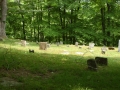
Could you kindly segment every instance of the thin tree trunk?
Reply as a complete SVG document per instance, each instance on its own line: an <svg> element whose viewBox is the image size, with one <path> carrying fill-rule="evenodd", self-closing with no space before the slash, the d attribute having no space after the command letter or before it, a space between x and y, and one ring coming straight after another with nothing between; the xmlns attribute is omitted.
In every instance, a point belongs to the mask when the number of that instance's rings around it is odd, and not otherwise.
<svg viewBox="0 0 120 90"><path fill-rule="evenodd" d="M106 45L106 41L105 36L106 38L105 34L106 36L105 31L105 7L101 8L101 18L102 26L103 38L103 44Z"/></svg>
<svg viewBox="0 0 120 90"><path fill-rule="evenodd" d="M23 35L23 39L26 40L26 34L25 25L24 16L22 15L23 20L22 23Z"/></svg>
<svg viewBox="0 0 120 90"><path fill-rule="evenodd" d="M21 38L25 40L26 40L26 36L25 25L24 16L21 12L21 14L22 22L21 20L22 24L22 37ZM22 10L20 4L20 0L19 3L19 9Z"/></svg>
<svg viewBox="0 0 120 90"><path fill-rule="evenodd" d="M6 5L7 1L5 0L1 0L0 4L2 4L0 6L1 10L0 14L1 13L0 17L1 15L0 22L0 38L6 38L7 36L6 37L5 27L6 23L7 9L7 3Z"/></svg>
<svg viewBox="0 0 120 90"><path fill-rule="evenodd" d="M108 14L109 14L111 10L110 7L111 9L110 4L107 3L107 7L108 11L107 9ZM107 27L110 27L110 18L108 16L107 21ZM110 31L107 31L107 37L110 37ZM107 46L110 46L110 41L107 41Z"/></svg>
<svg viewBox="0 0 120 90"><path fill-rule="evenodd" d="M65 30L65 18L66 10L64 5L63 16L64 14L63 18L62 29ZM66 35L65 37L65 31L63 31L63 42L67 43L66 42L66 37L65 39Z"/></svg>
<svg viewBox="0 0 120 90"><path fill-rule="evenodd" d="M50 30L51 26L50 28L51 23L51 19L50 15L51 17L50 7L49 5L48 10L48 26ZM51 36L48 36L49 43L50 42L52 42L50 40Z"/></svg>

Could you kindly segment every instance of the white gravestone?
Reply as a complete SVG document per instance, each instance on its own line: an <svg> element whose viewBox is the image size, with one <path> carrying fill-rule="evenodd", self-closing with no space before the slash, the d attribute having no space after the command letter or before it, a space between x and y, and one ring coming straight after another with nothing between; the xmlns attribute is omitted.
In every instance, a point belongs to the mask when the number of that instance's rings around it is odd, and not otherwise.
<svg viewBox="0 0 120 90"><path fill-rule="evenodd" d="M21 40L21 46L26 46L26 44L27 44L25 40Z"/></svg>
<svg viewBox="0 0 120 90"><path fill-rule="evenodd" d="M64 42L60 41L60 45L63 45L63 43Z"/></svg>
<svg viewBox="0 0 120 90"><path fill-rule="evenodd" d="M118 48L118 52L120 52L120 41L119 39Z"/></svg>
<svg viewBox="0 0 120 90"><path fill-rule="evenodd" d="M75 46L78 46L78 42L75 42Z"/></svg>
<svg viewBox="0 0 120 90"><path fill-rule="evenodd" d="M95 44L93 43L89 43L89 47L90 49L94 47Z"/></svg>

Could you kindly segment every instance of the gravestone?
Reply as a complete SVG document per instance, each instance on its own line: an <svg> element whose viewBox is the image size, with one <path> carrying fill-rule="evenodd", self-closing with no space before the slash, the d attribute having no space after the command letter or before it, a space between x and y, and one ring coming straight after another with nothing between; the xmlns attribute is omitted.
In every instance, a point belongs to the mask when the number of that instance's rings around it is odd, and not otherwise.
<svg viewBox="0 0 120 90"><path fill-rule="evenodd" d="M33 49L29 49L29 53L34 53L34 50Z"/></svg>
<svg viewBox="0 0 120 90"><path fill-rule="evenodd" d="M58 42L56 42L56 45L59 46L61 44Z"/></svg>
<svg viewBox="0 0 120 90"><path fill-rule="evenodd" d="M25 40L21 40L21 46L26 46L26 41Z"/></svg>
<svg viewBox="0 0 120 90"><path fill-rule="evenodd" d="M63 43L64 42L60 41L60 45L63 45Z"/></svg>
<svg viewBox="0 0 120 90"><path fill-rule="evenodd" d="M113 47L108 47L109 50L115 50L115 48Z"/></svg>
<svg viewBox="0 0 120 90"><path fill-rule="evenodd" d="M97 71L97 65L94 59L88 59L87 61L88 69L91 70Z"/></svg>
<svg viewBox="0 0 120 90"><path fill-rule="evenodd" d="M78 42L75 42L75 46L78 46Z"/></svg>
<svg viewBox="0 0 120 90"><path fill-rule="evenodd" d="M47 48L50 48L50 44L47 44Z"/></svg>
<svg viewBox="0 0 120 90"><path fill-rule="evenodd" d="M101 57L95 57L95 60L98 65L108 65L108 61L107 58Z"/></svg>
<svg viewBox="0 0 120 90"><path fill-rule="evenodd" d="M69 45L66 46L69 47Z"/></svg>
<svg viewBox="0 0 120 90"><path fill-rule="evenodd" d="M40 42L39 45L39 49L44 50L48 49L47 48L47 42Z"/></svg>
<svg viewBox="0 0 120 90"><path fill-rule="evenodd" d="M36 40L36 44L39 44L38 40L37 42Z"/></svg>
<svg viewBox="0 0 120 90"><path fill-rule="evenodd" d="M104 54L106 54L104 53L108 50L107 49L104 45L101 49L101 53Z"/></svg>
<svg viewBox="0 0 120 90"><path fill-rule="evenodd" d="M118 52L120 52L120 41L119 39L118 46Z"/></svg>
<svg viewBox="0 0 120 90"><path fill-rule="evenodd" d="M95 44L92 42L90 43L89 44L89 49L93 48Z"/></svg>

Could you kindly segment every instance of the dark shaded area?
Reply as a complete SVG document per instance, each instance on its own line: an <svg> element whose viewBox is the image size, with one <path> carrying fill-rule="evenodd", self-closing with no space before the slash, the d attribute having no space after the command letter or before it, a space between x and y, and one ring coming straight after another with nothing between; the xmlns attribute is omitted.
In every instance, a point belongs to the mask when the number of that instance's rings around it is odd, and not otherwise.
<svg viewBox="0 0 120 90"><path fill-rule="evenodd" d="M108 62L107 58L103 57L95 57L95 60L98 65L108 65Z"/></svg>
<svg viewBox="0 0 120 90"><path fill-rule="evenodd" d="M115 48L113 47L108 47L109 50L115 50Z"/></svg>
<svg viewBox="0 0 120 90"><path fill-rule="evenodd" d="M88 69L91 70L97 71L97 65L94 59L88 59L87 61Z"/></svg>
<svg viewBox="0 0 120 90"><path fill-rule="evenodd" d="M34 53L34 50L30 49L29 48L29 53Z"/></svg>

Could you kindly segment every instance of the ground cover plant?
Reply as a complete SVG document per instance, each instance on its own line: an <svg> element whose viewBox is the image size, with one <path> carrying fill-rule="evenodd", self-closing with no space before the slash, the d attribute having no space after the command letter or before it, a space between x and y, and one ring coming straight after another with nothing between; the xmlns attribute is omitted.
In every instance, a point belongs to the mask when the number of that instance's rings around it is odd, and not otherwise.
<svg viewBox="0 0 120 90"><path fill-rule="evenodd" d="M19 44L20 40L13 40L10 39L0 42L0 90L119 90L120 88L119 81L120 83L120 62L119 57L120 53L118 51L117 47L113 50L108 50L105 54L101 54L101 48L100 46L96 46L91 50L90 51L87 47L89 46L82 46L82 48L76 47L73 45L69 45L69 47L66 45L62 45L58 46L54 44L53 44L46 50L39 50L39 45L34 42L28 42L29 44L25 47L23 47ZM108 66L99 66L98 71L91 71L87 69L87 65L86 63L87 59L91 58L95 58L95 56L100 56L109 58L108 59ZM34 49L35 53L29 53L29 49ZM65 52L70 52L66 54Z"/></svg>

